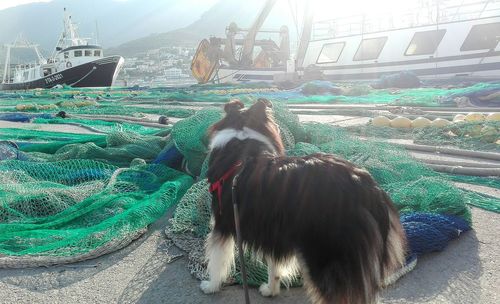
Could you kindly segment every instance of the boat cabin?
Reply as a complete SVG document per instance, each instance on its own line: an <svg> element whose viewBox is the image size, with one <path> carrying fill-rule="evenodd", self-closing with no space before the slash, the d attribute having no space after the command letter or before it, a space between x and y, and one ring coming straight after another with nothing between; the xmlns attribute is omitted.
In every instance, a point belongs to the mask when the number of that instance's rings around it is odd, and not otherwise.
<svg viewBox="0 0 500 304"><path fill-rule="evenodd" d="M55 62L58 69L63 69L68 68L89 62L95 60L99 58L103 58L103 51L101 47L96 45L79 45L77 46L73 46L63 49L58 50L58 52L55 58Z"/></svg>

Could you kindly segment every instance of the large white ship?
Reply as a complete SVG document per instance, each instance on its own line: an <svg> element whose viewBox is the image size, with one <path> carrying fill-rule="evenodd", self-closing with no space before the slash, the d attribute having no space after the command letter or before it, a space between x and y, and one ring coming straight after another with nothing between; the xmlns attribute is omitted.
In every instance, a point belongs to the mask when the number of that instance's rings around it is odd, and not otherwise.
<svg viewBox="0 0 500 304"><path fill-rule="evenodd" d="M271 40L257 40L255 37L276 0L269 0L250 29L244 31L233 24L226 29L227 38L213 38L202 41L192 64L192 72L200 83L211 82L229 82L233 83L267 81L272 82L307 79L322 79L338 81L367 80L376 79L384 75L405 71L410 71L422 78L443 79L463 78L486 79L500 79L500 0L459 0L420 1L421 6L408 12L388 13L369 16L363 15L317 21L306 11L299 47L294 58L290 56L288 30L285 26L279 31L281 39L277 43ZM244 35L244 39L233 39L237 35Z"/></svg>

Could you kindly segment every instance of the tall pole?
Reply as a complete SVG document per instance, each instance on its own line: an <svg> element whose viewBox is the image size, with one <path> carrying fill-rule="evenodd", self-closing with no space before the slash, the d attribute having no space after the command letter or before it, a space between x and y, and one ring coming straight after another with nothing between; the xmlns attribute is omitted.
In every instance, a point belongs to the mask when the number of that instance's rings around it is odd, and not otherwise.
<svg viewBox="0 0 500 304"><path fill-rule="evenodd" d="M6 83L7 81L7 76L10 64L10 54L11 46L9 45L7 45L7 52L5 62L4 71L3 76L2 83Z"/></svg>
<svg viewBox="0 0 500 304"><path fill-rule="evenodd" d="M308 0L305 4L304 15L304 22L299 45L297 52L296 67L302 67L303 65L308 46L311 38L313 22L313 11Z"/></svg>
<svg viewBox="0 0 500 304"><path fill-rule="evenodd" d="M99 32L97 19L95 20L96 34L96 39L95 44L98 45L99 45Z"/></svg>

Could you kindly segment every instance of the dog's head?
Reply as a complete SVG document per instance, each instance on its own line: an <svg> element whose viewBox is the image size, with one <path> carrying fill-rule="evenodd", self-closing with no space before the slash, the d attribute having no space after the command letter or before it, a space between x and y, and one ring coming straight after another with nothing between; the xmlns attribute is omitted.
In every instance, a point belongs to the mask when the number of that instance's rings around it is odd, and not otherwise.
<svg viewBox="0 0 500 304"><path fill-rule="evenodd" d="M271 148L277 155L284 155L284 149L278 126L274 120L272 112L272 103L265 98L261 98L249 108L245 108L243 103L238 100L233 100L229 102L223 107L226 114L224 118L212 126L210 130L211 148L219 148L223 146L233 139L245 140L246 139L254 139L263 142Z"/></svg>

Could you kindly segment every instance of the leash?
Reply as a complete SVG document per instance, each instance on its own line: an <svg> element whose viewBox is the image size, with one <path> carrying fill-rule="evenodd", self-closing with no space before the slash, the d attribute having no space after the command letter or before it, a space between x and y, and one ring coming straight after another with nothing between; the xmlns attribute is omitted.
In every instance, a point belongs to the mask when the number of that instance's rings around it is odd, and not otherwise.
<svg viewBox="0 0 500 304"><path fill-rule="evenodd" d="M241 232L240 227L239 214L235 191L237 186L238 179L240 174L243 170L244 166L234 177L232 183L232 199L234 215L235 227L236 232L239 255L241 267L241 272L244 290L245 296L245 303L250 304L250 301L248 288L246 268L244 260L244 256L243 252Z"/></svg>

